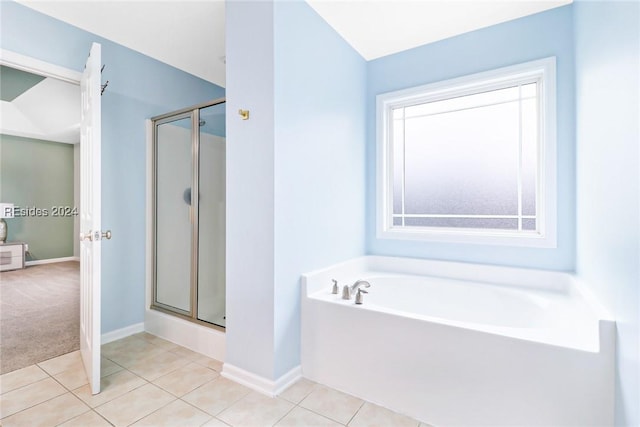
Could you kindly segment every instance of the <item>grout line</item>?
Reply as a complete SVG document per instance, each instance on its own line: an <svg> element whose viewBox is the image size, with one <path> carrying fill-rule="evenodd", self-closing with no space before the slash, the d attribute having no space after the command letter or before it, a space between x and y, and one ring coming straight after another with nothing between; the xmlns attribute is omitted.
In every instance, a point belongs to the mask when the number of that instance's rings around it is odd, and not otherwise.
<svg viewBox="0 0 640 427"><path fill-rule="evenodd" d="M207 421L207 423L210 422L210 421L215 419L215 420L220 422L224 424L225 425L232 427L231 425L218 418L215 415L211 420Z"/></svg>
<svg viewBox="0 0 640 427"><path fill-rule="evenodd" d="M67 391L40 402L34 404L28 407L24 408L19 411L3 417L0 420L0 421L10 417L18 414L27 410L35 407L39 405L50 401L65 394L70 391ZM14 390L17 390L18 390L33 384L46 380L48 378L43 378L34 382ZM55 378L51 377L48 373L46 374L55 381L57 382ZM63 385L62 387L66 390L67 390ZM1 423L0 426L1 427Z"/></svg>
<svg viewBox="0 0 640 427"><path fill-rule="evenodd" d="M16 391L33 384L40 381L47 379L46 377L44 378L40 378L27 384L25 384L21 386L8 391L2 392L0 393L0 397L12 392ZM44 371L49 377L50 375Z"/></svg>
<svg viewBox="0 0 640 427"><path fill-rule="evenodd" d="M148 384L150 384L147 380L126 369L122 369L127 371L133 375L143 380L145 382L144 383L127 391L108 400L94 407L90 407L94 410L127 394L131 393L131 392L140 388ZM109 376L117 374L124 371L119 371L109 375ZM89 406L90 406L89 403L84 402Z"/></svg>
<svg viewBox="0 0 640 427"><path fill-rule="evenodd" d="M199 407L185 400L184 400L180 397L179 397L175 400L179 400L188 405L198 410L203 413L212 417L214 418L216 417L210 414L210 413ZM206 421L209 422L210 420Z"/></svg>
<svg viewBox="0 0 640 427"><path fill-rule="evenodd" d="M217 377L210 380L195 388L187 393L181 397L180 398L192 393L197 390L214 381L216 381L223 377L220 376L219 374Z"/></svg>
<svg viewBox="0 0 640 427"><path fill-rule="evenodd" d="M245 394L231 403L225 408L221 410L216 414L213 416L217 418L217 416L228 410L232 407L239 403L239 402L243 400L252 393L257 393L259 392L249 389L249 392ZM237 383L233 382L235 383L233 384L239 384ZM243 387L247 388L244 386L243 386Z"/></svg>
<svg viewBox="0 0 640 427"><path fill-rule="evenodd" d="M91 411L98 415L101 418L106 421L109 425L114 426L116 425L112 423L107 419L99 413L92 408Z"/></svg>
<svg viewBox="0 0 640 427"><path fill-rule="evenodd" d="M362 404L360 405L358 409L350 419L345 425L348 426L351 421L353 421L353 420L365 404L368 402L363 400Z"/></svg>
<svg viewBox="0 0 640 427"><path fill-rule="evenodd" d="M276 425L297 407L296 403L295 405L294 403L291 409L290 409L274 423L271 425L274 426ZM279 399L285 402L292 404L292 402L287 401L287 400L276 397L273 399Z"/></svg>
<svg viewBox="0 0 640 427"><path fill-rule="evenodd" d="M140 418L135 420L132 422L128 424L130 426L147 417L163 409L170 404L176 402L174 401L181 400L177 398L160 407L148 414L144 415Z"/></svg>
<svg viewBox="0 0 640 427"><path fill-rule="evenodd" d="M92 408L88 411L83 413L76 416L57 425L58 426L59 426L65 423L73 420L87 414L87 413L92 412L96 414L97 416L101 418L111 426L114 426L114 424L104 417L99 413Z"/></svg>
<svg viewBox="0 0 640 427"><path fill-rule="evenodd" d="M63 384L56 378L54 376L50 375L51 378L59 384L66 390L71 393L75 396L76 395L72 392L74 391L70 389ZM86 384L84 384L79 387L76 388L76 389L81 387L85 385ZM62 371L65 372L67 371ZM82 402L84 403L83 400ZM58 375L57 373L56 375Z"/></svg>
<svg viewBox="0 0 640 427"><path fill-rule="evenodd" d="M92 410L90 407L89 410L82 413L74 416L71 418L70 418L58 423L59 424L55 424L55 426L59 426L76 418L86 414L89 412L93 411ZM85 402L80 401L83 403ZM78 400L80 400L79 398Z"/></svg>
<svg viewBox="0 0 640 427"><path fill-rule="evenodd" d="M310 412L314 414L322 417L338 424L346 427L347 424L344 424L324 414L322 414L311 409L305 407L298 404L296 406L302 409Z"/></svg>
<svg viewBox="0 0 640 427"><path fill-rule="evenodd" d="M173 398L171 401L150 413L133 422L141 420L175 402L179 400L205 414L212 417L207 422L214 420L227 424L217 416L232 407L249 395L251 391L231 403L216 414L212 414L201 408L183 399L187 395L221 378L218 371L196 363L198 365L216 372L218 376L200 385L182 396L176 396L153 382L154 381L189 365L193 361L185 357L185 365L175 369L153 380L148 380L125 367L106 356L101 356L123 369L100 378L107 378L117 374L126 372L137 378L142 380L141 384L94 407L80 398L74 391L69 389L51 374L35 364L47 376L35 381L13 390L12 391L18 390L41 381L51 378L63 388L66 392L52 397L15 413L14 415L69 393L87 407L88 411L76 416L78 417L83 415L90 411L95 413L111 425L114 425L96 410L96 409L132 392L146 385L151 384L170 394ZM346 424L342 424L328 416L300 405L320 386L315 381L313 385L310 389L297 403L278 396L273 397L293 405L289 410L274 423L274 425L280 422L292 412L297 407L301 409L312 413L325 419L333 421L345 426L352 422L368 401L361 398L362 402ZM164 352L176 354L169 350L160 349ZM420 427L420 420L414 420L417 422L416 426ZM85 384L75 389L76 391L87 384ZM135 337L135 339L141 340L141 338Z"/></svg>
<svg viewBox="0 0 640 427"><path fill-rule="evenodd" d="M8 418L12 417L26 411L34 408L40 405L48 402L64 395L68 393L64 393L59 395L58 395L44 401L38 403L29 407L23 409L10 415L3 417L0 421L5 420ZM70 421L66 419L63 423L67 421ZM3 425L0 422L0 427ZM77 400L79 400L84 404L80 399ZM91 408L88 409L91 410Z"/></svg>

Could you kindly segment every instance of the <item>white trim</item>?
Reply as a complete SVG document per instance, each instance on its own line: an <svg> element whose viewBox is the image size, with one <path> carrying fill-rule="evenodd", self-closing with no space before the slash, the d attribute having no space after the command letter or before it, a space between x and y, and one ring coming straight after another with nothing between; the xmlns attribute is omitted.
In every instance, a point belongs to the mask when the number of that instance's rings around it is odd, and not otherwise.
<svg viewBox="0 0 640 427"><path fill-rule="evenodd" d="M520 218L527 219L533 219L537 218L533 215L472 215L450 214L392 214L392 217L397 218L405 217L406 218L469 218L476 219L474 218L489 219L516 219Z"/></svg>
<svg viewBox="0 0 640 427"><path fill-rule="evenodd" d="M24 265L28 267L31 266L56 263L62 262L75 261L79 262L80 260L79 256L71 256L69 257L65 257L48 259L38 260L26 261Z"/></svg>
<svg viewBox="0 0 640 427"><path fill-rule="evenodd" d="M101 344L106 344L129 336L137 333L144 332L144 323L140 323L134 324L129 326L106 333L101 335Z"/></svg>
<svg viewBox="0 0 640 427"><path fill-rule="evenodd" d="M36 74L54 78L70 83L78 85L80 84L82 73L77 71L55 65L5 49L0 49L0 64L21 70Z"/></svg>
<svg viewBox="0 0 640 427"><path fill-rule="evenodd" d="M376 163L376 237L380 239L391 239L437 241L445 242L552 248L557 246L557 234L556 131L556 61L555 56L543 59L420 86L378 95L376 99L376 128L377 140ZM539 114L539 134L542 142L539 146L540 165L537 186L537 211L538 232L518 231L504 231L427 227L393 227L393 177L390 173L393 156L393 148L388 142L391 130L389 115L392 108L436 101L501 88L508 83L518 84L531 80L538 81L541 110Z"/></svg>
<svg viewBox="0 0 640 427"><path fill-rule="evenodd" d="M274 381L265 378L225 362L221 374L222 376L252 389L270 397L277 396L302 377L302 370L300 364Z"/></svg>
<svg viewBox="0 0 640 427"><path fill-rule="evenodd" d="M298 365L286 373L276 380L275 385L275 395L279 395L292 385L302 378L302 366Z"/></svg>
<svg viewBox="0 0 640 427"><path fill-rule="evenodd" d="M153 193L153 123L151 119L145 120L146 138L146 195L145 199L146 219L146 232L145 255L145 281L146 285L145 300L145 307L150 307L152 303L153 271L153 204L152 191Z"/></svg>

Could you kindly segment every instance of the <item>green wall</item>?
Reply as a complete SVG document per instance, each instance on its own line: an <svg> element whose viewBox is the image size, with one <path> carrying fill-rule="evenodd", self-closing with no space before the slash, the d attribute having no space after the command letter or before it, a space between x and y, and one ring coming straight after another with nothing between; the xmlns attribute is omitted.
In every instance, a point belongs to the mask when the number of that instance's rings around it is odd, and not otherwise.
<svg viewBox="0 0 640 427"><path fill-rule="evenodd" d="M0 134L0 202L11 203L20 208L37 208L47 211L48 216L38 215L31 215L6 219L8 226L8 241L22 241L28 243L30 255L26 260L39 260L73 256L74 216L53 216L52 206L60 206L74 208L74 170L73 145Z"/></svg>

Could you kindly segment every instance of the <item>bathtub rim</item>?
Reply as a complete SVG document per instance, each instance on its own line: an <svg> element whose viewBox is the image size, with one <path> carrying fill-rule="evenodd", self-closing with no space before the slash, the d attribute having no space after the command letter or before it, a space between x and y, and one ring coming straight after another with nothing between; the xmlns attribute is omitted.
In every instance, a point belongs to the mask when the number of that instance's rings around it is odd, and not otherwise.
<svg viewBox="0 0 640 427"><path fill-rule="evenodd" d="M388 315L404 317L418 321L427 321L451 327L464 329L547 345L594 353L602 352L604 342L615 334L615 320L589 290L587 285L572 273L563 272L444 261L378 256L364 256L342 262L328 267L303 274L301 280L303 305L312 301L325 304L336 304L353 309L360 309L379 312ZM432 316L425 316L388 309L381 310L377 307L356 306L349 301L333 301L327 298L318 298L314 296L324 290L329 291L331 284L331 279L335 277L354 277L365 276L371 274L397 274L401 276L422 276L503 286L507 288L520 288L524 293L528 290L538 290L564 293L571 298L582 299L593 314L597 329L588 339L575 340L571 338L567 341L552 333L547 336L530 336L529 332L516 328L477 324Z"/></svg>
<svg viewBox="0 0 640 427"><path fill-rule="evenodd" d="M302 296L309 296L331 286L332 275L350 275L354 276L358 273L396 273L402 275L427 276L431 277L513 287L562 292L567 292L571 295L581 297L594 312L598 320L615 322L614 318L590 290L588 284L581 278L572 272L536 269L517 267L412 258L371 255L367 255L347 260L324 268L318 269L302 274L301 279Z"/></svg>

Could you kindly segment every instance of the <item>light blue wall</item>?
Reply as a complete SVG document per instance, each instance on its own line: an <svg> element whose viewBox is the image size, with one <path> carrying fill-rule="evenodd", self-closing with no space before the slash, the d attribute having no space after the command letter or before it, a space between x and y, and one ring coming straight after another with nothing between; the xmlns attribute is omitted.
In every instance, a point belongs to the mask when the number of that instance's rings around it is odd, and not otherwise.
<svg viewBox="0 0 640 427"><path fill-rule="evenodd" d="M225 362L263 377L273 379L274 371L274 174L274 89L273 6L272 2L227 1L226 6L226 72L227 108L233 114L227 114L226 122L227 140L227 170L226 299L227 325ZM250 119L245 121L236 112L240 109L250 110Z"/></svg>
<svg viewBox="0 0 640 427"><path fill-rule="evenodd" d="M300 363L300 275L304 273L364 254L365 160L365 124L366 62L305 1L275 3L275 112L276 116L275 187L276 220L275 225L275 329L276 379Z"/></svg>
<svg viewBox="0 0 640 427"><path fill-rule="evenodd" d="M577 196L577 272L592 288L594 292L617 319L616 426L640 426L640 153L640 3L609 1L605 2L579 1L574 4L574 23L576 52Z"/></svg>
<svg viewBox="0 0 640 427"><path fill-rule="evenodd" d="M483 29L370 61L368 65L367 130L367 250L369 254L402 256L560 270L573 270L575 251L575 174L573 53L572 12L570 5ZM557 56L558 190L558 248L554 249L522 248L380 239L376 238L376 172L375 95L525 62L550 56Z"/></svg>
<svg viewBox="0 0 640 427"><path fill-rule="evenodd" d="M145 305L145 233L146 227L145 208L146 152L145 119L170 111L223 96L224 89L129 49L10 1L2 1L0 44L2 48L54 64L79 71L83 69L92 42L102 43L102 62L106 65L102 80L110 80L109 86L102 99L102 228L113 230L113 238L102 246L102 332L104 333L135 324L143 321Z"/></svg>
<svg viewBox="0 0 640 427"><path fill-rule="evenodd" d="M272 380L277 379L300 363L300 277L302 273L364 254L365 134L365 106L366 62L334 32L305 2L229 1L226 6L227 30L227 89L229 110L250 109L250 119L243 122L236 113L227 116L227 196L227 363Z"/></svg>

